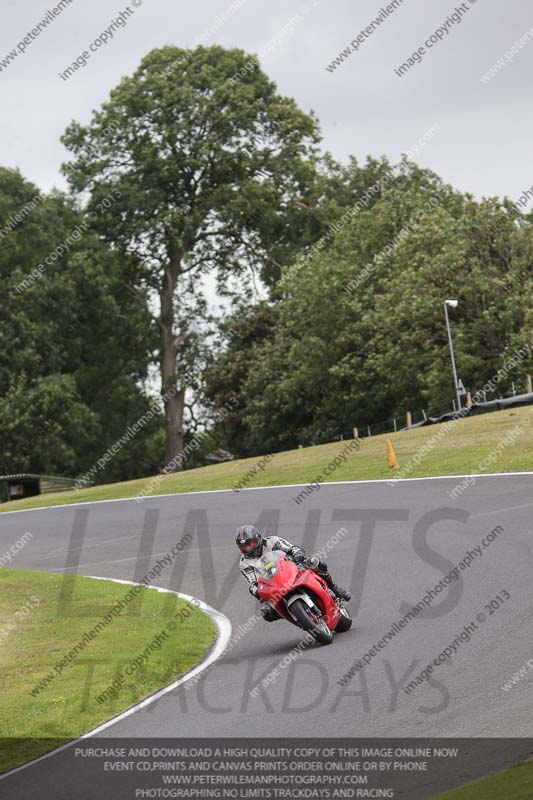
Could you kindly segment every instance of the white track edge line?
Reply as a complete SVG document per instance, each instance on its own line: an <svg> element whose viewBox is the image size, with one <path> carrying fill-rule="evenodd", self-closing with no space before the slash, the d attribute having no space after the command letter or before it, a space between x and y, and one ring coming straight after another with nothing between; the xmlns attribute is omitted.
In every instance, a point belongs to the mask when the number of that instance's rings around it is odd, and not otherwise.
<svg viewBox="0 0 533 800"><path fill-rule="evenodd" d="M86 739L91 737L103 731L142 709L150 705L168 693L179 687L214 663L222 655L228 644L231 637L232 627L230 620L221 612L213 608L204 602L190 595L155 586L148 587L162 593L171 593L184 600L195 601L198 607L211 618L217 629L217 636L214 645L205 658L182 677L116 716L88 732L44 754L0 775L0 781L28 768L40 762L52 757ZM93 579L135 586L140 584L132 581L95 576L79 576Z"/></svg>
<svg viewBox="0 0 533 800"><path fill-rule="evenodd" d="M476 479L481 478L523 476L533 476L533 471L519 471L515 472L485 473L472 473L453 475L431 476L408 478L369 479L337 481L330 481L320 484L321 489L329 486L350 485L381 484L385 483L395 487L404 484L417 481L440 480L448 480L471 477ZM0 511L0 519L5 515L19 513L24 513L54 509L120 502L137 501L141 503L152 499L234 492L234 489L218 489L214 490L201 490L185 492L177 492L146 496L138 500L136 496L93 501L89 500L75 503L69 503L16 510ZM304 483L272 485L257 487L250 487L239 489L236 493L254 491L303 487L308 486L310 482Z"/></svg>

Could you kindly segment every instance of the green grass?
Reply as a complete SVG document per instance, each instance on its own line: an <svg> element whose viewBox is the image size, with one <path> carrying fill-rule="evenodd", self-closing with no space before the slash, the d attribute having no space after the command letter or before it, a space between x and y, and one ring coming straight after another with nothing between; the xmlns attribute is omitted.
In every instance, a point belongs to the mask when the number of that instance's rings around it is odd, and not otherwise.
<svg viewBox="0 0 533 800"><path fill-rule="evenodd" d="M434 800L531 800L533 796L533 761L520 765L514 766L495 775L475 782L455 790L438 795Z"/></svg>
<svg viewBox="0 0 533 800"><path fill-rule="evenodd" d="M165 644L149 661L145 672L138 674L115 699L102 706L94 699L115 676L117 667L138 654L161 628L161 605L169 602L164 595L145 590L139 615L121 615L93 641L83 657L84 661L68 667L36 700L27 689L44 677L52 666L128 587L76 578L76 605L81 615L64 618L56 615L60 577L0 569L0 631L32 594L42 601L7 639L0 638L0 671L4 683L0 703L0 736L25 737L14 754L0 755L0 770L47 749L46 737L65 740L97 725L187 670L206 650L215 635L210 620L198 612L179 627L179 646ZM245 483L246 487L310 483L315 480L332 481L418 477L486 472L533 471L533 410L525 407L458 421L446 432L441 425L364 439L327 478L323 471L349 442L341 442L280 453ZM251 458L159 477L151 495L234 488L256 466L258 459ZM439 797L439 800L531 800L533 796L533 764L525 764ZM153 480L144 479L43 496L0 505L0 512L53 505L134 497ZM385 439L391 438L401 469L392 471L385 466ZM95 665L90 690L85 687L91 664ZM510 445L503 442L512 432L519 433ZM490 465L481 468L482 459L495 455Z"/></svg>
<svg viewBox="0 0 533 800"><path fill-rule="evenodd" d="M114 616L64 668L55 672L54 679L44 688L35 693L35 688L74 647L130 590L131 586L76 576L66 576L8 569L0 569L0 670L2 685L0 696L0 772L13 767L93 728L184 674L204 656L214 640L215 628L209 617L192 605L172 595L145 588L126 605L118 616ZM147 657L125 681L113 699L98 700L109 684L124 674L124 669L144 652ZM60 600L62 591L69 596L63 604ZM155 641L159 635L160 648Z"/></svg>
<svg viewBox="0 0 533 800"><path fill-rule="evenodd" d="M328 481L375 479L387 479L393 477L419 477L480 472L480 462L496 450L504 437L520 426L520 434L512 444L502 447L494 462L483 471L495 472L516 471L533 471L533 409L526 407L487 414L479 417L460 420L442 436L443 425L436 425L410 431L361 439L360 450L353 450L342 464L323 480ZM304 484L315 480L348 442L335 443L279 453L246 483L246 487L292 484ZM234 488L256 465L258 459L250 458L191 470L158 478L152 494L163 494ZM150 484L151 477L127 482L96 486L88 489L58 493L1 504L0 511L40 507L49 505L133 497ZM392 441L402 470L390 471L385 461L385 440L389 437ZM436 438L441 437L416 465L413 460L422 447Z"/></svg>

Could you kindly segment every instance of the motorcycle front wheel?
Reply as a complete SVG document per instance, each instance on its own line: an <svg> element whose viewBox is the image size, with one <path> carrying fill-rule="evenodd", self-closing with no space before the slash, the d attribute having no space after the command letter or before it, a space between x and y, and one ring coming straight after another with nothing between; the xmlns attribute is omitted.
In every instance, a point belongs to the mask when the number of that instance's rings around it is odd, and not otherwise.
<svg viewBox="0 0 533 800"><path fill-rule="evenodd" d="M345 632L351 628L352 624L352 619L350 614L348 610L342 605L340 605L339 610L341 615L340 619L335 628L335 633L341 633Z"/></svg>
<svg viewBox="0 0 533 800"><path fill-rule="evenodd" d="M302 599L297 599L290 605L290 611L301 628L311 634L316 641L323 645L331 644L333 637L332 633L324 620L317 616L309 606Z"/></svg>

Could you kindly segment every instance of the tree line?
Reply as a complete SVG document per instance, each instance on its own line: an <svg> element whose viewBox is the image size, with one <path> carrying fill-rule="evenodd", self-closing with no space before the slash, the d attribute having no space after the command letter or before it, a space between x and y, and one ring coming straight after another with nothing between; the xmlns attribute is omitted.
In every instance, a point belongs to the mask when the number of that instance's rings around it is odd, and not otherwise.
<svg viewBox="0 0 533 800"><path fill-rule="evenodd" d="M162 395L161 410L97 473L97 482L125 479L204 464L210 451L221 448L237 456L258 455L337 437L358 425L374 423L412 408L443 408L454 395L442 305L448 296L460 300L453 317L457 361L466 387L475 390L493 376L511 354L532 343L532 216L505 198L474 199L404 157L399 164L370 157L341 164L322 150L318 119L281 95L255 59L242 51L213 46L186 51L170 46L149 52L133 75L123 79L85 126L73 121L61 138L70 155L63 167L69 189L43 194L16 170L0 169L0 473L26 471L77 476L85 473L153 406L156 383ZM224 314L214 313L206 279L225 297ZM517 369L517 379L532 368L530 355ZM187 447L196 435L201 445Z"/></svg>

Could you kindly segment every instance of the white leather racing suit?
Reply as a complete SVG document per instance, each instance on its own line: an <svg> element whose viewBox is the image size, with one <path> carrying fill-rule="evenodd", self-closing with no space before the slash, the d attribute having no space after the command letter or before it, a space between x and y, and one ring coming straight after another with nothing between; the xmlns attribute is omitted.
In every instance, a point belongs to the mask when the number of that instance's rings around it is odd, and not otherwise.
<svg viewBox="0 0 533 800"><path fill-rule="evenodd" d="M251 593L254 594L254 589L257 585L259 570L267 563L271 560L271 553L275 550L280 550L285 553L291 552L291 556L301 554L303 558L305 555L304 551L299 547L278 536L268 536L262 538L262 552L260 556L250 558L241 554L239 565L242 574L246 579L250 586Z"/></svg>

